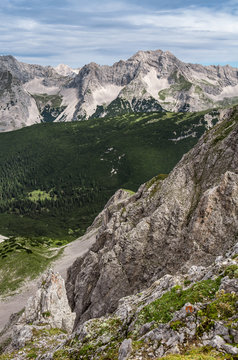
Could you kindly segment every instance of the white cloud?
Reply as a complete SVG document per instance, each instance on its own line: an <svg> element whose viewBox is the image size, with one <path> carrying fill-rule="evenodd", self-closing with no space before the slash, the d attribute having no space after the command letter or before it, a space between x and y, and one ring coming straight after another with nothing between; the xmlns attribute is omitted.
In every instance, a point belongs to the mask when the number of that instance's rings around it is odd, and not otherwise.
<svg viewBox="0 0 238 360"><path fill-rule="evenodd" d="M110 2L93 7L91 3L79 7L79 2L75 0L68 0L72 11L72 18L67 18L61 6L59 17L55 23L45 19L43 15L38 17L22 17L17 13L13 15L0 12L0 48L3 54L13 54L22 61L56 65L63 62L73 67L81 66L91 61L100 63L109 64L122 58L126 58L138 50L155 49L169 50L182 60L189 62L212 63L222 63L237 62L238 56L238 16L236 11L230 12L231 8L227 5L219 10L195 7L153 12L130 4L126 4L122 1ZM83 12L84 16L80 16L77 11ZM73 8L76 14L74 18Z"/></svg>
<svg viewBox="0 0 238 360"><path fill-rule="evenodd" d="M181 9L173 11L166 11L158 12L153 14L137 15L131 15L127 17L127 20L130 24L142 27L149 27L157 29L163 28L170 29L177 29L185 31L196 31L209 32L238 34L238 16L223 12L214 12L214 10L206 9L199 9L193 8L195 9Z"/></svg>
<svg viewBox="0 0 238 360"><path fill-rule="evenodd" d="M23 30L31 31L35 29L38 29L36 28L40 25L37 22L31 19L19 19L15 24L16 27Z"/></svg>

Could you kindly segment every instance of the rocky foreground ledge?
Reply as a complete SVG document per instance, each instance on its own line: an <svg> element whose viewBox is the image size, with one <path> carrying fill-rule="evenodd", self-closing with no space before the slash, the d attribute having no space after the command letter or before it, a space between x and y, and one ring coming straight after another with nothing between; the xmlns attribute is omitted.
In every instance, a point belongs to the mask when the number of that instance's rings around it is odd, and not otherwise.
<svg viewBox="0 0 238 360"><path fill-rule="evenodd" d="M223 256L217 257L214 263L208 267L193 266L187 274L166 275L154 283L148 288L140 293L120 299L117 310L111 315L89 320L78 327L76 331L72 332L75 314L71 312L67 300L64 282L60 275L50 270L42 277L37 294L30 298L23 313L14 315L2 335L2 350L4 354L0 356L0 360L11 359L21 360L28 359L104 359L134 360L157 359L164 357L168 359L177 359L176 355L170 354L188 354L188 359L202 359L225 359L238 359L238 243Z"/></svg>

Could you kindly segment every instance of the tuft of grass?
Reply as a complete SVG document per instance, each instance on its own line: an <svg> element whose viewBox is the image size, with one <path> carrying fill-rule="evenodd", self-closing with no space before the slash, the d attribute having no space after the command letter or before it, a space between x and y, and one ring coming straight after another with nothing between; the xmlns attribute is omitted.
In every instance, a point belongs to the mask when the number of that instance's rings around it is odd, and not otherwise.
<svg viewBox="0 0 238 360"><path fill-rule="evenodd" d="M47 312L43 312L42 315L44 318L50 317L51 315L50 311L45 311Z"/></svg>
<svg viewBox="0 0 238 360"><path fill-rule="evenodd" d="M168 175L169 174L159 174L157 175L147 182L146 185L147 189L149 189L153 184L157 183L157 184L161 181L165 179Z"/></svg>
<svg viewBox="0 0 238 360"><path fill-rule="evenodd" d="M172 318L174 313L182 308L187 302L194 304L198 302L202 302L213 298L218 290L220 285L221 279L217 278L216 280L206 280L196 283L189 288L184 291L181 286L176 286L166 293L160 298L147 305L142 309L138 315L137 323L141 325L145 323L155 321L155 324L162 323L168 323Z"/></svg>
<svg viewBox="0 0 238 360"><path fill-rule="evenodd" d="M133 195L135 194L135 191L134 191L127 189L121 189L127 192L128 194Z"/></svg>
<svg viewBox="0 0 238 360"><path fill-rule="evenodd" d="M234 126L235 125L237 120L232 117L232 119L228 121L226 121L222 124L218 126L218 128L215 133L216 136L213 141L213 145L215 145L219 142L225 139L230 133L233 130Z"/></svg>
<svg viewBox="0 0 238 360"><path fill-rule="evenodd" d="M227 354L224 354L210 347L206 346L204 347L195 347L191 349L190 349L184 354L174 354L168 355L163 357L164 360L226 360L230 359L232 360L232 356Z"/></svg>
<svg viewBox="0 0 238 360"><path fill-rule="evenodd" d="M230 279L233 278L238 278L238 265L231 265L229 266L228 266L224 272L224 276L228 276Z"/></svg>
<svg viewBox="0 0 238 360"><path fill-rule="evenodd" d="M177 331L181 328L185 327L186 325L185 323L179 320L175 321L174 321L170 323L170 328L174 330L175 331Z"/></svg>
<svg viewBox="0 0 238 360"><path fill-rule="evenodd" d="M221 320L227 320L232 317L232 316L237 314L238 308L237 303L238 305L238 295L234 293L224 293L221 289L221 291L217 293L216 299L210 303L206 305L205 309L199 311L198 314L202 319Z"/></svg>

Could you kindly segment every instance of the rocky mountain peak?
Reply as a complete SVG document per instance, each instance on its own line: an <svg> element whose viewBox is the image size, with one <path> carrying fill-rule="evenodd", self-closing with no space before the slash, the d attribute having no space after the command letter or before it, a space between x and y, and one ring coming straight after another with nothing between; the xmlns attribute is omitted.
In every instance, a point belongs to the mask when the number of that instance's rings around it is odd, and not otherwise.
<svg viewBox="0 0 238 360"><path fill-rule="evenodd" d="M74 77L77 73L78 75L78 73L80 69L73 69L67 65L63 64L60 64L58 65L54 68L58 74L63 75L61 76L65 76Z"/></svg>

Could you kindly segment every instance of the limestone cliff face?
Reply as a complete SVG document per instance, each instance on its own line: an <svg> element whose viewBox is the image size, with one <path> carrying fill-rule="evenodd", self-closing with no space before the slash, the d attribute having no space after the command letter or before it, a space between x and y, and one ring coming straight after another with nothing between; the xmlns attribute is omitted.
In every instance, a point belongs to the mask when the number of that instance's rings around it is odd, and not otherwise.
<svg viewBox="0 0 238 360"><path fill-rule="evenodd" d="M87 64L77 71L71 69L64 64L56 68L21 63L11 56L0 56L0 80L4 79L7 73L13 79L14 87L2 81L0 88L0 131L7 131L12 130L42 121L72 121L88 119L90 117L97 117L112 116L134 112L171 111L175 112L198 111L237 104L238 86L237 69L229 66L205 66L193 64L187 64L181 61L168 51L140 51L125 61L120 61L110 66L101 66L95 63ZM53 110L55 116L50 116Z"/></svg>
<svg viewBox="0 0 238 360"><path fill-rule="evenodd" d="M62 341L62 334L63 336L63 340L67 333L71 333L75 318L75 314L71 312L67 299L65 285L63 278L57 272L53 272L50 268L46 273L43 274L39 282L37 291L35 295L29 298L25 307L22 312L18 313L12 314L8 323L0 334L0 359L1 357L1 351L11 352L14 350L22 348L27 344L34 343L34 336L38 333L49 335L51 329L58 329L56 333L60 338L55 337L49 341L52 344L56 345ZM44 338L39 340L39 347L44 352L48 342ZM13 354L13 359L20 359L18 360L29 358L23 351L20 355Z"/></svg>
<svg viewBox="0 0 238 360"><path fill-rule="evenodd" d="M199 111L229 104L236 104L235 96L237 96L238 90L238 85L237 70L229 66L205 66L194 64L187 64L181 61L168 51L156 50L158 51L140 51L127 60L118 62L111 66L100 66L94 63L89 64L84 66L73 80L70 86L78 88L79 100L74 117L80 117L96 116L100 117L127 112L140 112L161 111L165 110L172 111Z"/></svg>
<svg viewBox="0 0 238 360"><path fill-rule="evenodd" d="M186 154L167 178L163 180L158 176L140 187L137 193L131 195L127 192L122 190L118 191L95 220L92 227L98 228L97 240L95 244L85 256L76 260L69 269L66 283L67 293L72 310L77 314L75 326L90 318L101 316L116 309L119 299L127 295L135 293L149 286L156 280L167 274L173 275L179 272L187 272L192 265L203 266L208 266L217 256L221 255L235 243L237 235L238 217L238 109L223 111L223 121L208 132L190 152Z"/></svg>
<svg viewBox="0 0 238 360"><path fill-rule="evenodd" d="M11 56L0 56L0 132L18 129L30 125L41 122L42 118L34 97L35 94L46 93L50 95L54 94L58 94L60 87L62 84L62 77L53 68L21 63Z"/></svg>
<svg viewBox="0 0 238 360"><path fill-rule="evenodd" d="M51 269L43 275L40 281L39 287L35 295L29 298L27 304L23 313L18 322L24 324L29 324L29 323L37 325L39 324L46 323L54 328L59 328L70 332L72 329L75 317L75 314L71 312L69 307L65 289L65 284L63 279L58 273L54 273Z"/></svg>

